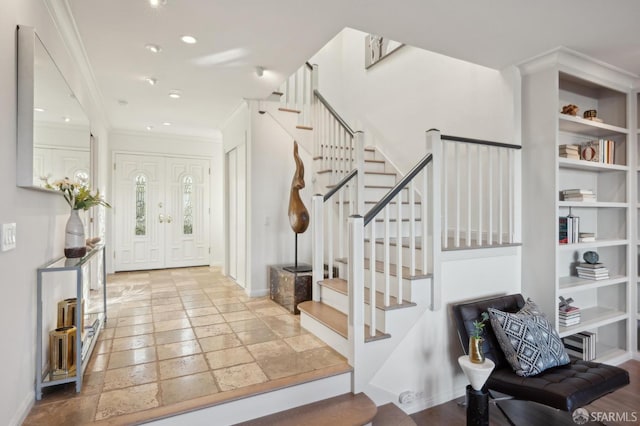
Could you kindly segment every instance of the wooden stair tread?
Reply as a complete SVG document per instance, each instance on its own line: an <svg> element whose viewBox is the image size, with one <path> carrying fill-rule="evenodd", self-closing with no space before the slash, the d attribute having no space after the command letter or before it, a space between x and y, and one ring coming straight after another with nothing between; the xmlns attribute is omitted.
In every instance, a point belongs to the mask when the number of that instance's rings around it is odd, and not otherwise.
<svg viewBox="0 0 640 426"><path fill-rule="evenodd" d="M381 291L376 291L376 308L383 310L391 310L396 309L416 306L415 303L404 300L403 303L399 304L395 296L390 296L389 306L384 306L384 295ZM323 287L327 287L337 292L348 295L348 283L346 280L338 278L331 279L326 279L319 282ZM370 303L370 289L366 287L364 289L364 296L365 302L368 306Z"/></svg>
<svg viewBox="0 0 640 426"><path fill-rule="evenodd" d="M301 125L296 125L297 130L298 129L305 130L313 130L313 127L309 126Z"/></svg>
<svg viewBox="0 0 640 426"><path fill-rule="evenodd" d="M377 414L377 406L363 393L356 394L349 393L304 405L238 424L244 426L315 426L338 425L359 426L371 423Z"/></svg>
<svg viewBox="0 0 640 426"><path fill-rule="evenodd" d="M380 175L397 176L397 174L392 172L371 172L365 171L365 175ZM332 172L332 170L330 169L324 169L326 170L321 170L316 173L320 174ZM349 173L350 171L345 172L341 170L336 172Z"/></svg>
<svg viewBox="0 0 640 426"><path fill-rule="evenodd" d="M299 110L293 109L281 107L279 107L278 110L283 112L287 112L299 114L302 112Z"/></svg>
<svg viewBox="0 0 640 426"><path fill-rule="evenodd" d="M272 94L273 95L277 96L281 96L285 94L284 93L279 91L273 91Z"/></svg>
<svg viewBox="0 0 640 426"><path fill-rule="evenodd" d="M379 223L383 223L385 219L376 217L375 220L375 222ZM390 223L394 223L398 220L394 218L390 218L389 221ZM403 217L402 222L408 222L411 220L408 218L404 218ZM421 222L421 218L414 218L414 221L419 222Z"/></svg>
<svg viewBox="0 0 640 426"><path fill-rule="evenodd" d="M431 273L424 273L419 269L416 268L415 273L413 276L409 274L409 268L403 265L402 272L402 278L405 279L410 280L428 278L432 277ZM381 261L376 261L376 272L384 273L384 263ZM391 263L390 264L390 276L397 276L396 271L396 265ZM336 258L335 261L341 263L346 264L348 263L346 258ZM368 269L370 260L369 258L364 258L364 265L367 270Z"/></svg>
<svg viewBox="0 0 640 426"><path fill-rule="evenodd" d="M376 415L372 422L372 426L417 426L413 419L393 403L389 403L378 407Z"/></svg>
<svg viewBox="0 0 640 426"><path fill-rule="evenodd" d="M370 205L375 205L378 203L375 201L369 201L365 200L364 203L365 205L369 204ZM389 204L393 204L395 205L397 203L394 198L394 200L390 202L389 203ZM350 200L346 200L342 202L345 204L347 204L351 202ZM403 205L407 205L410 203L407 201L403 201L402 203ZM420 205L421 205L421 201L415 201L415 203L413 204ZM336 205L338 202L339 201L336 201Z"/></svg>
<svg viewBox="0 0 640 426"><path fill-rule="evenodd" d="M321 302L309 301L299 303L298 308L300 311L305 313L346 339L348 339L348 317L341 312ZM365 342L366 342L388 338L391 336L376 329L376 336L370 336L369 326L365 324Z"/></svg>

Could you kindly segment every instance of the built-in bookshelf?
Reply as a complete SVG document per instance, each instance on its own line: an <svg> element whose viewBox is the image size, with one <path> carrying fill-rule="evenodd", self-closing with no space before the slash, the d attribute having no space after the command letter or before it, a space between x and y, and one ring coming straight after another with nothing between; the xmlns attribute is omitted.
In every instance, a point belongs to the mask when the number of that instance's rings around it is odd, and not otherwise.
<svg viewBox="0 0 640 426"><path fill-rule="evenodd" d="M636 202L636 189L640 184L640 171L632 180L632 174L640 165L633 162L637 132L631 116L632 82L630 77L565 50L560 49L543 58L539 58L522 66L523 108L523 224L537 223L539 226L523 226L523 293L537 302L556 326L562 338L583 332L593 333L596 340L596 360L617 363L629 359L636 348L632 347L632 332L636 332L636 301L631 302L640 282L640 274L637 269L637 248L632 219L640 208L632 209ZM595 251L609 274L593 280L579 277L576 269L583 261L584 252ZM580 308L580 322L567 327L559 326L558 304L560 296L573 299L572 305ZM584 238L563 239L563 230L569 216ZM575 115L561 113L566 105L575 105L579 109ZM584 118L596 114L595 119Z"/></svg>

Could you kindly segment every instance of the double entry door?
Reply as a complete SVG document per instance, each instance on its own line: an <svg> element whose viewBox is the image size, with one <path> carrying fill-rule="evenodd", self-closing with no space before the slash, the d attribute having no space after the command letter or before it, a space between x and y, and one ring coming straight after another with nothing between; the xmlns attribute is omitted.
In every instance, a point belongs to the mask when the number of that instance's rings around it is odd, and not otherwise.
<svg viewBox="0 0 640 426"><path fill-rule="evenodd" d="M115 249L114 267L116 271L140 270L203 265L208 265L210 256L210 210L209 199L210 161L205 159L128 154L116 154L114 167L115 197L114 201Z"/></svg>

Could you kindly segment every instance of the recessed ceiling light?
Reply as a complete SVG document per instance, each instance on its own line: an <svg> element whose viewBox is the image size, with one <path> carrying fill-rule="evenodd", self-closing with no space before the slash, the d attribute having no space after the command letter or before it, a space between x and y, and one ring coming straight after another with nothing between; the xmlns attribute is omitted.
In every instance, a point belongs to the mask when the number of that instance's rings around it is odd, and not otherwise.
<svg viewBox="0 0 640 426"><path fill-rule="evenodd" d="M146 130L149 131L151 131L153 128L153 126L149 125L147 127L146 125Z"/></svg>
<svg viewBox="0 0 640 426"><path fill-rule="evenodd" d="M149 3L152 8L157 8L157 7L166 5L167 1L168 0L149 0Z"/></svg>
<svg viewBox="0 0 640 426"><path fill-rule="evenodd" d="M128 101L123 99L120 99L117 101L120 106L126 106L128 105Z"/></svg>
<svg viewBox="0 0 640 426"><path fill-rule="evenodd" d="M146 43L145 48L153 53L159 53L163 50L162 49L159 45L153 44L147 44Z"/></svg>
<svg viewBox="0 0 640 426"><path fill-rule="evenodd" d="M181 91L179 90L171 90L168 95L171 98L175 99L179 99L181 96Z"/></svg>
<svg viewBox="0 0 640 426"><path fill-rule="evenodd" d="M68 122L67 123L71 121L71 118L69 117L63 117L64 122Z"/></svg>
<svg viewBox="0 0 640 426"><path fill-rule="evenodd" d="M38 107L34 107L34 111L39 112L44 112L45 110L45 109Z"/></svg>
<svg viewBox="0 0 640 426"><path fill-rule="evenodd" d="M256 74L258 77L262 77L264 74L264 67L260 66L257 66L255 70Z"/></svg>
<svg viewBox="0 0 640 426"><path fill-rule="evenodd" d="M170 126L173 124L170 122L163 122L162 125L166 126Z"/></svg>
<svg viewBox="0 0 640 426"><path fill-rule="evenodd" d="M152 86L155 86L157 84L158 80L155 78L151 77L147 77L146 76L145 81Z"/></svg>
<svg viewBox="0 0 640 426"><path fill-rule="evenodd" d="M190 35L184 35L180 37L181 41L187 44L193 44L197 43L197 39L194 37Z"/></svg>

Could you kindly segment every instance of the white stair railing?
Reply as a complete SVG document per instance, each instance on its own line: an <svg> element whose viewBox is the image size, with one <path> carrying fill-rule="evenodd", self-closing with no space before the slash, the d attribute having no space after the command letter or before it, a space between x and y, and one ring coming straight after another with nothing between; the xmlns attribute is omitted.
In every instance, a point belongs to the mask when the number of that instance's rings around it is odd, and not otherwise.
<svg viewBox="0 0 640 426"><path fill-rule="evenodd" d="M334 184L339 181L355 167L356 155L355 139L357 132L352 129L333 108L325 98L316 89L314 92L314 111L315 148L314 157L321 159L319 170L331 170L331 183Z"/></svg>
<svg viewBox="0 0 640 426"><path fill-rule="evenodd" d="M311 128L312 124L313 106L313 90L317 84L317 78L314 77L314 70L317 75L317 66L312 65L307 62L284 81L278 90L281 94L280 99L281 109L299 113L298 128Z"/></svg>
<svg viewBox="0 0 640 426"><path fill-rule="evenodd" d="M334 278L334 266L336 257L349 263L348 232L348 216L357 214L363 210L364 202L363 196L364 190L364 145L362 132L355 132L355 167L324 195L318 194L312 198L312 220L313 272L313 297L315 301L320 300L318 282L324 278L324 265L328 265L328 279Z"/></svg>
<svg viewBox="0 0 640 426"><path fill-rule="evenodd" d="M515 184L521 146L517 145L452 136L442 135L443 165L443 193L442 216L443 220L442 247L446 249L474 248L516 243Z"/></svg>

